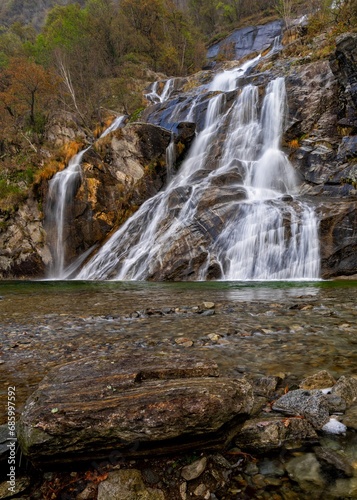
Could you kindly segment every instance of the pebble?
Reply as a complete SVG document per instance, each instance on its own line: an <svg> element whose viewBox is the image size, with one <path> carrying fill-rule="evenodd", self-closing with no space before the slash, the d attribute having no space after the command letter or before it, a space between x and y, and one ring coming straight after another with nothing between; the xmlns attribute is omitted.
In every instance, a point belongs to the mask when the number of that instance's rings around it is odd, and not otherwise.
<svg viewBox="0 0 357 500"><path fill-rule="evenodd" d="M215 308L215 304L214 302L206 301L208 302L203 302L202 307L205 309L213 309Z"/></svg>
<svg viewBox="0 0 357 500"><path fill-rule="evenodd" d="M181 472L181 476L187 481L189 481L197 478L203 473L206 468L207 464L207 459L208 458L204 457L201 459L196 461L191 464L184 467L183 468Z"/></svg>

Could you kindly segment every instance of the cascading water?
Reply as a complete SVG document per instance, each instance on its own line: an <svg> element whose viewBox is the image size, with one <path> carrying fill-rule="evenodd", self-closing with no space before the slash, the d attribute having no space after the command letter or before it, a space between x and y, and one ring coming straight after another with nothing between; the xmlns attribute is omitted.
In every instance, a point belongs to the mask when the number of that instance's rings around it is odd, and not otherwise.
<svg viewBox="0 0 357 500"><path fill-rule="evenodd" d="M166 81L161 93L160 95L159 90L159 82L158 81L153 83L150 87L150 91L146 94L145 95L146 99L147 99L153 103L161 103L166 101L170 96L173 90L173 85L174 79L170 79Z"/></svg>
<svg viewBox="0 0 357 500"><path fill-rule="evenodd" d="M294 194L297 185L294 170L286 156L279 148L282 133L286 104L285 85L283 77L270 82L267 88L260 119L257 115L257 89L250 85L244 88L239 98L231 119L225 151L220 167L217 172L226 171L229 166L229 159L234 158L235 163L239 165L243 175L243 185L246 189L248 201L239 204L239 215L236 219L228 221L217 241L215 247L224 278L230 280L317 278L319 273L319 254L317 229L318 225L313 211L307 204L297 201L287 204L282 195L289 193Z"/></svg>
<svg viewBox="0 0 357 500"><path fill-rule="evenodd" d="M68 216L67 212L76 191L80 182L81 174L81 164L83 156L91 147L91 145L72 157L65 169L57 173L49 183L49 188L48 197L45 209L46 216L45 219L49 237L52 253L52 263L49 274L49 277L53 279L65 279L68 274L66 271L66 225ZM124 116L118 116L112 123L99 137L102 138L123 125L126 117Z"/></svg>
<svg viewBox="0 0 357 500"><path fill-rule="evenodd" d="M279 149L286 106L284 78L277 78L268 85L260 116L258 112L258 89L251 85L245 86L237 97L232 107L227 111L225 92L237 89L237 80L256 60L246 63L240 68L217 75L209 86L208 91L221 91L210 97L204 127L197 135L188 156L177 175L170 182L165 190L143 204L137 212L115 233L77 275L77 279L98 279L143 280L154 275L157 270L163 268L179 243L192 228L206 226L205 214L201 209L207 193L213 192L223 179L225 183L223 193L236 198L224 208L225 218L220 215L217 220L221 227L219 236L207 238L201 254L205 257L194 279L208 279L210 263L214 261L219 265L222 279L230 280L305 279L317 279L319 274L319 249L317 232L318 224L313 209L296 198L296 180L294 170L284 153ZM188 109L186 117L182 117L184 107L179 109L181 121L195 115L195 109ZM200 99L196 97L191 102L195 107ZM212 155L218 159L212 169ZM179 113L176 104L172 113ZM221 130L227 130L222 137Z"/></svg>

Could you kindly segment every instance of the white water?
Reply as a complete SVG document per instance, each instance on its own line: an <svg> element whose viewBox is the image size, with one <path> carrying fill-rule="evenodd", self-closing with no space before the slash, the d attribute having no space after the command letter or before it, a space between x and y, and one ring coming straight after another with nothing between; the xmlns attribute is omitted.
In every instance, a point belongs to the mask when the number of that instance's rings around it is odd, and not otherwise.
<svg viewBox="0 0 357 500"><path fill-rule="evenodd" d="M244 87L230 110L225 112L225 92L236 89L237 81L257 60L253 60L237 69L222 73L214 78L208 90L223 91L210 99L203 130L198 133L188 156L177 175L173 178L165 190L143 204L137 212L116 232L78 274L77 279L99 279L144 280L159 268L164 268L179 240L196 224L200 225L198 205L218 177L236 174L236 181L227 185L232 192L244 192L246 200L232 201L231 211L218 238L206 247L207 257L198 274L198 279L206 279L211 258L216 260L222 269L222 279L230 280L271 279L317 279L319 274L319 249L317 232L318 224L313 209L305 203L288 195L297 195L297 185L294 170L284 153L280 149L286 106L285 86L283 78L276 79L268 85L261 112L258 113L258 89L251 85ZM214 170L210 164L207 172L207 160L222 128L228 126ZM182 203L173 208L174 200L178 197ZM194 116L194 109L190 109L186 116ZM188 249L189 255L196 249Z"/></svg>
<svg viewBox="0 0 357 500"><path fill-rule="evenodd" d="M173 88L174 80L170 79L166 81L161 93L160 95L159 91L160 83L159 81L155 82L151 85L150 90L147 94L145 94L146 99L147 99L153 103L162 103L169 99L174 87Z"/></svg>
<svg viewBox="0 0 357 500"><path fill-rule="evenodd" d="M213 91L221 91L225 92L235 90L237 87L237 80L242 77L245 73L259 61L262 55L258 55L258 56L251 60L246 61L244 64L236 68L219 73L215 76L210 85L209 89Z"/></svg>
<svg viewBox="0 0 357 500"><path fill-rule="evenodd" d="M51 239L52 263L50 270L50 279L65 279L68 275L68 271L66 268L66 221L66 212L72 201L81 176L81 164L83 156L91 147L90 146L73 156L64 170L56 173L49 183L49 188L48 197L46 205L46 217L49 228L48 232L53 235ZM99 137L102 138L122 126L125 120L126 116L118 116L112 123Z"/></svg>

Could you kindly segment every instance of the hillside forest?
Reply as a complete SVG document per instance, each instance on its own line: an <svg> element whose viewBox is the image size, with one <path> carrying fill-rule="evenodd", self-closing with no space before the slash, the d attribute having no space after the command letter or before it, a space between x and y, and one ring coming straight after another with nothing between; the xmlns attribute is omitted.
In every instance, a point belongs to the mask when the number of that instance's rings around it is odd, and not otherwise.
<svg viewBox="0 0 357 500"><path fill-rule="evenodd" d="M290 20L307 13L310 19L303 41L292 50L303 52L310 39L320 32L326 32L328 42L316 57L327 58L333 49L333 41L340 32L357 30L357 0L336 1L332 10L330 1L318 0L307 2L300 0L187 0L85 0L74 2L67 0L2 0L0 8L0 211L11 213L44 178L50 178L58 170L64 167L69 158L83 145L83 137L60 147L50 140L48 132L56 120L63 119L86 131L87 138L94 137L115 115L124 113L136 118L144 105L142 89L157 78L168 76L185 76L198 71L204 66L207 47L240 26L263 23L282 17L288 29Z"/></svg>

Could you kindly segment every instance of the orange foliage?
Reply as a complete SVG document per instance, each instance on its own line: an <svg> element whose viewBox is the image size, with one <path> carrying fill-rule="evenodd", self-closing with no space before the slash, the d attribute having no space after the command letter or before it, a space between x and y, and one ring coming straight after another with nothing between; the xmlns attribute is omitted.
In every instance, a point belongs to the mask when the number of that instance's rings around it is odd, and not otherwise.
<svg viewBox="0 0 357 500"><path fill-rule="evenodd" d="M41 184L42 181L47 181L53 177L57 172L64 169L65 168L65 164L63 163L57 162L53 160L50 160L43 169L39 170L36 174L34 180L34 184L37 185Z"/></svg>
<svg viewBox="0 0 357 500"><path fill-rule="evenodd" d="M115 118L116 117L109 117L104 121L103 125L99 125L99 123L94 130L93 134L95 138L98 138L111 124Z"/></svg>
<svg viewBox="0 0 357 500"><path fill-rule="evenodd" d="M293 149L297 149L299 146L299 141L298 139L294 139L289 142L288 146Z"/></svg>
<svg viewBox="0 0 357 500"><path fill-rule="evenodd" d="M69 163L68 162L74 155L78 153L81 148L84 145L76 141L71 141L64 144L61 156L63 156L64 160L65 163Z"/></svg>

